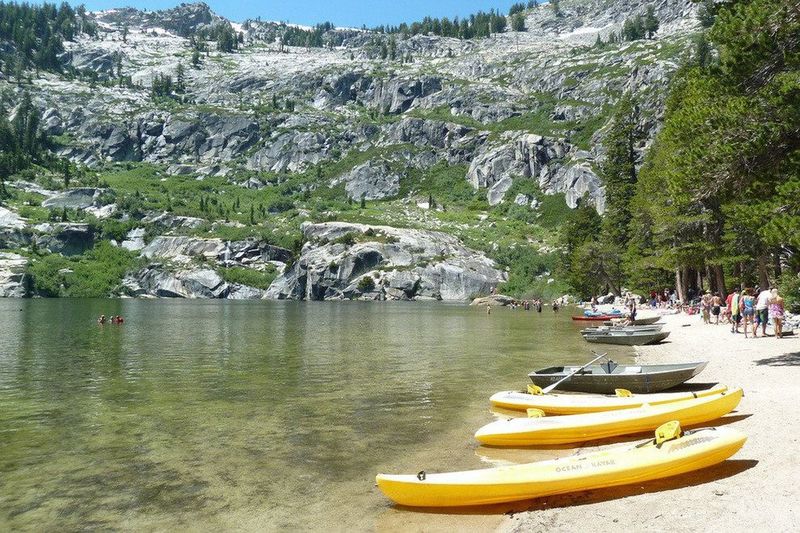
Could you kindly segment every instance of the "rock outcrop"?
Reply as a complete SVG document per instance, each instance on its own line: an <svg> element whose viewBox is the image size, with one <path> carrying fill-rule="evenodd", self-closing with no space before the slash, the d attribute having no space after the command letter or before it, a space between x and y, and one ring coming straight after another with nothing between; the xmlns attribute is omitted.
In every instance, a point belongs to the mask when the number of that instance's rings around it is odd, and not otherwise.
<svg viewBox="0 0 800 533"><path fill-rule="evenodd" d="M423 299L464 301L478 294L485 294L498 284L506 280L506 275L495 266L493 262L481 254L465 247L455 237L439 232L336 222L317 224L306 224L302 229L308 242L293 266L272 283L266 294L266 298L315 300L336 299L381 299L398 300Z"/></svg>
<svg viewBox="0 0 800 533"><path fill-rule="evenodd" d="M354 168L349 172L333 180L332 186L344 182L346 192L349 198L371 200L383 199L396 196L400 189L400 175L393 171L386 161L370 161Z"/></svg>
<svg viewBox="0 0 800 533"><path fill-rule="evenodd" d="M0 252L0 298L13 297L20 298L28 295L28 282L26 273L26 269L28 264L28 259L20 255L12 253Z"/></svg>
<svg viewBox="0 0 800 533"><path fill-rule="evenodd" d="M42 223L33 228L39 234L35 236L35 241L38 248L54 253L59 253L65 256L79 255L91 249L94 245L96 236L93 228L88 223L70 223Z"/></svg>

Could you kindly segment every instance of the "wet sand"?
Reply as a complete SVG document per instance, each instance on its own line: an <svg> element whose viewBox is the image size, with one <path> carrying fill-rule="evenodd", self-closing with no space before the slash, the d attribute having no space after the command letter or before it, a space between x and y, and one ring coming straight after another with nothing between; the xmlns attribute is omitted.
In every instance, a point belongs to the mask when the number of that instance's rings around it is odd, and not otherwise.
<svg viewBox="0 0 800 533"><path fill-rule="evenodd" d="M681 314L663 317L671 336L661 345L638 347L637 362L646 364L709 360L707 368L689 383L719 382L744 388L745 396L736 411L710 425L728 424L748 434L748 441L736 455L721 464L687 475L617 488L581 492L520 503L508 514L498 528L503 532L542 531L701 531L713 528L734 531L800 531L800 481L800 460L797 455L800 447L800 336L777 339L771 336L752 339L730 333L728 325L705 325L700 317ZM579 448L576 453L585 453L611 444L605 442ZM616 441L621 442L638 440L632 438Z"/></svg>

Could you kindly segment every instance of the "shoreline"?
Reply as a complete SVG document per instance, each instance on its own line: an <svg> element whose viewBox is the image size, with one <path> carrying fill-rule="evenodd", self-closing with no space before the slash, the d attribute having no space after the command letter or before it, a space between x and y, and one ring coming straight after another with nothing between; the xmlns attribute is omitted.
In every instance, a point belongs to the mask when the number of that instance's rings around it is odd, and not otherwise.
<svg viewBox="0 0 800 533"><path fill-rule="evenodd" d="M534 500L526 510L509 516L499 525L498 532L517 532L538 530L573 532L590 528L594 531L616 531L623 529L638 531L662 531L666 529L685 531L705 530L712 526L736 531L758 523L757 529L776 531L797 530L800 517L796 504L800 499L800 487L796 479L798 468L795 452L800 442L800 417L796 414L800 399L800 339L797 335L780 339L770 336L753 339L731 333L728 325L704 325L700 315L664 315L665 331L672 332L666 341L657 345L636 347L636 363L646 364L709 361L707 368L688 383L720 383L744 388L745 397L734 412L706 426L728 424L748 435L748 440L738 453L723 463L686 475L608 489L586 491ZM574 451L584 453L608 444L600 441L599 446L583 446ZM623 440L630 443L647 437L642 436Z"/></svg>

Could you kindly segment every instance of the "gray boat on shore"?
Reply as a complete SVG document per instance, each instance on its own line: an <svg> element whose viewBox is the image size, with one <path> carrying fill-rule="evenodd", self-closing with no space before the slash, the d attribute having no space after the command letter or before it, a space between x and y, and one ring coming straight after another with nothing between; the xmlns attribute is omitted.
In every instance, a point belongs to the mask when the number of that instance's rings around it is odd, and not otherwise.
<svg viewBox="0 0 800 533"><path fill-rule="evenodd" d="M587 342L622 345L644 345L657 343L665 339L669 336L670 332L655 331L651 330L608 329L588 332L582 332L582 336Z"/></svg>
<svg viewBox="0 0 800 533"><path fill-rule="evenodd" d="M609 326L589 327L581 330L581 334L601 334L605 332L651 332L653 333L662 331L664 324L662 323L653 324L644 326L629 326L617 325Z"/></svg>
<svg viewBox="0 0 800 533"><path fill-rule="evenodd" d="M706 367L707 362L679 364L644 365L619 365L609 360L607 363L587 366L559 385L558 390L604 394L614 394L616 388L626 389L634 393L656 393L677 386L700 373ZM529 377L535 385L544 388L555 383L581 368L580 366L561 366L541 369L530 373Z"/></svg>
<svg viewBox="0 0 800 533"><path fill-rule="evenodd" d="M654 324L660 320L662 316L651 316L653 317L638 318L633 321L631 325L640 326L644 326ZM615 319L603 322L603 325L608 326L612 326L617 325L626 321L628 319L624 319Z"/></svg>

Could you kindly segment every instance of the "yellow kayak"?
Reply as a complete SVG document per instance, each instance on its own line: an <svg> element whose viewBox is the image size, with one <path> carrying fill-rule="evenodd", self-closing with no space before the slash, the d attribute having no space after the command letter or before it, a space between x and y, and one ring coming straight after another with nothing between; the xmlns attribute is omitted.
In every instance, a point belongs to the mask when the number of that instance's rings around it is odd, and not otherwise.
<svg viewBox="0 0 800 533"><path fill-rule="evenodd" d="M536 394L514 391L505 391L494 394L490 399L492 406L512 410L520 410L525 411L530 408L536 408L553 415L566 415L634 408L640 407L644 404L656 405L718 394L727 390L727 385L718 385L711 388L694 392L682 392L643 394L602 395L598 394Z"/></svg>
<svg viewBox="0 0 800 533"><path fill-rule="evenodd" d="M674 402L653 406L646 404L639 408L562 416L502 419L486 425L478 430L475 436L481 443L496 446L517 446L548 445L581 442L615 436L639 433L652 430L671 420L677 420L684 426L694 425L717 419L732 411L738 404L743 394L741 387L729 391L706 397Z"/></svg>
<svg viewBox="0 0 800 533"><path fill-rule="evenodd" d="M679 425L673 422L658 429L656 440L637 445L625 445L594 453L526 464L452 473L405 475L377 475L376 481L379 488L387 497L399 504L408 506L443 507L478 505L524 500L569 492L631 484L678 475L710 466L723 461L735 454L745 442L746 435L727 427L696 430L671 440L663 440L681 434Z"/></svg>

